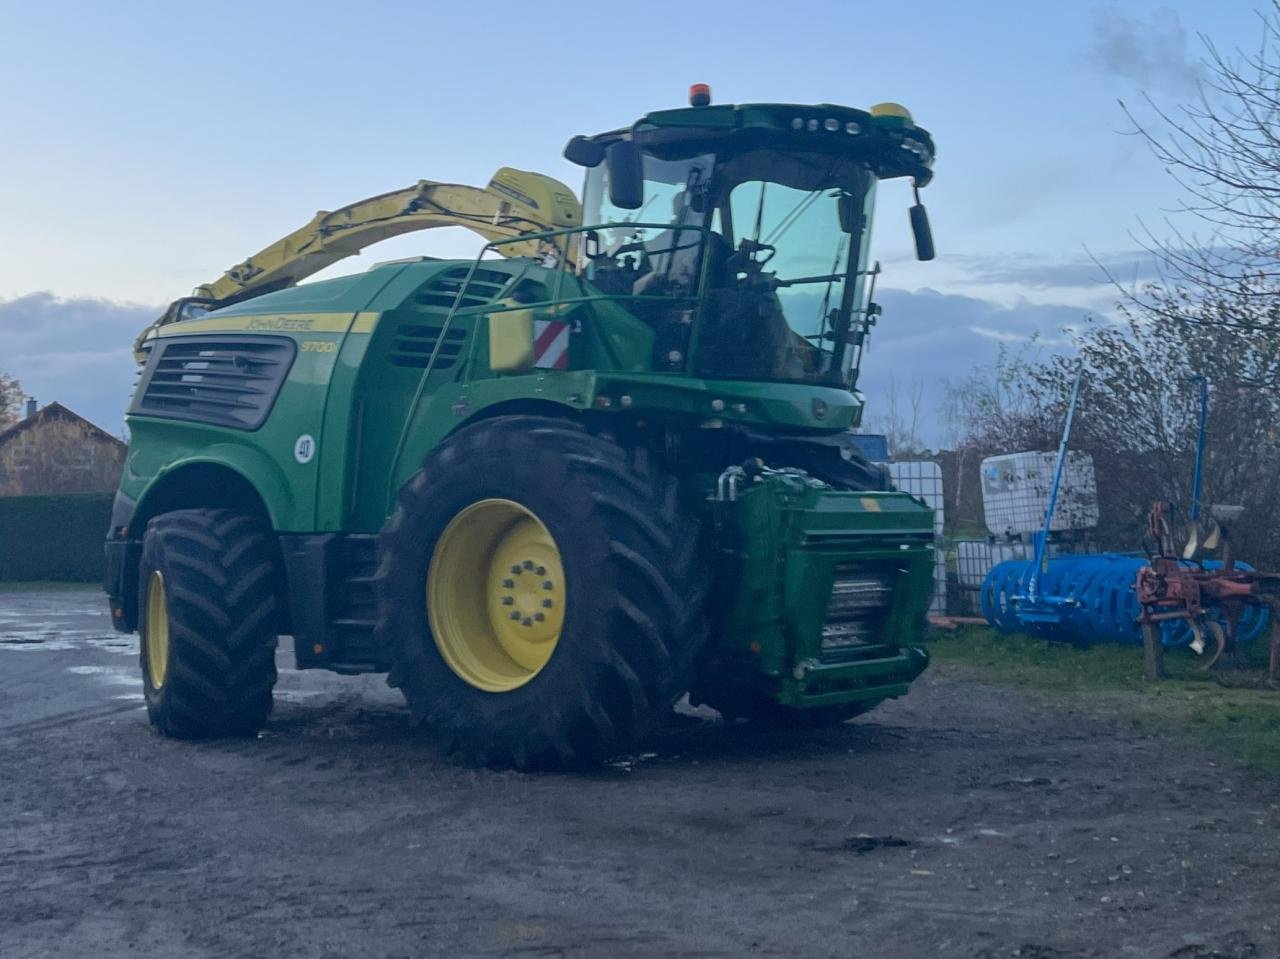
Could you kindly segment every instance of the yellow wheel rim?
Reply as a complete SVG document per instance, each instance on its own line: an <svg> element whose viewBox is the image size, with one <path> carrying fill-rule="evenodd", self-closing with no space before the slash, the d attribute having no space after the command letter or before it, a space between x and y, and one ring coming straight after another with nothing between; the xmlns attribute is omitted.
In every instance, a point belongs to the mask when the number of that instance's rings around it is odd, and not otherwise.
<svg viewBox="0 0 1280 959"><path fill-rule="evenodd" d="M147 667L151 686L155 689L161 688L166 680L169 655L169 622L163 576L159 571L152 571L148 585L146 615L146 637Z"/></svg>
<svg viewBox="0 0 1280 959"><path fill-rule="evenodd" d="M503 499L485 499L468 506L452 519L438 541L427 573L426 609L435 644L448 666L469 685L490 692L509 692L529 682L548 663L559 641L565 614L566 585L560 553L553 537L534 513L518 503Z"/></svg>

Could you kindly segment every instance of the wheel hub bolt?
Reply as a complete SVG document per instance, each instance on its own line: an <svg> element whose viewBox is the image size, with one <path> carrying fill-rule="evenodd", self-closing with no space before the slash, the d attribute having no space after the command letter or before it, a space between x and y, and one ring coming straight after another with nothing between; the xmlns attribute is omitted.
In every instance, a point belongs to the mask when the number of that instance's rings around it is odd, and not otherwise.
<svg viewBox="0 0 1280 959"><path fill-rule="evenodd" d="M519 574L522 570L521 565L513 565L511 568L511 572L514 574Z"/></svg>
<svg viewBox="0 0 1280 959"><path fill-rule="evenodd" d="M527 627L532 625L533 620L527 617L522 620L522 625Z"/></svg>
<svg viewBox="0 0 1280 959"><path fill-rule="evenodd" d="M513 579L508 578L503 580L501 584L503 588L513 588L515 584Z"/></svg>
<svg viewBox="0 0 1280 959"><path fill-rule="evenodd" d="M545 620L545 616L542 612L538 612L534 614L534 620L541 622Z"/></svg>
<svg viewBox="0 0 1280 959"><path fill-rule="evenodd" d="M541 566L537 566L534 571L537 576L543 576L547 573L545 567Z"/></svg>
<svg viewBox="0 0 1280 959"><path fill-rule="evenodd" d="M514 604L515 601L513 597L509 596L503 596L501 600L502 605L507 606L515 605Z"/></svg>
<svg viewBox="0 0 1280 959"><path fill-rule="evenodd" d="M534 567L534 563L530 560L525 560L522 565L524 570L532 570Z"/></svg>
<svg viewBox="0 0 1280 959"><path fill-rule="evenodd" d="M553 601L549 598L543 600L541 605L545 608L553 608Z"/></svg>
<svg viewBox="0 0 1280 959"><path fill-rule="evenodd" d="M553 589L553 583L549 580L545 580L542 584L542 589L549 591Z"/></svg>
<svg viewBox="0 0 1280 959"><path fill-rule="evenodd" d="M521 615L518 611L514 611L509 614L509 619L514 621L518 621L521 619Z"/></svg>

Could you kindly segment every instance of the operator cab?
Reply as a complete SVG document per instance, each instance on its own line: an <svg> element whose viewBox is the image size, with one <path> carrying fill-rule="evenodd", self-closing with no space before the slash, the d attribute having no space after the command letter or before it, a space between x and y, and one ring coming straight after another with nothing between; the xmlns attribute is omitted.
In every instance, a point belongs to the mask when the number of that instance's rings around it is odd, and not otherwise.
<svg viewBox="0 0 1280 959"><path fill-rule="evenodd" d="M868 112L833 106L746 105L702 106L650 114L626 130L570 141L564 155L586 169L582 240L577 260L585 280L655 329L655 369L700 376L852 386L857 349L876 311L869 301L868 248L877 179L910 175L918 188L932 175L933 143L900 106L883 105ZM932 258L932 246L922 206L911 211L921 259ZM709 102L709 91L695 89L691 102Z"/></svg>

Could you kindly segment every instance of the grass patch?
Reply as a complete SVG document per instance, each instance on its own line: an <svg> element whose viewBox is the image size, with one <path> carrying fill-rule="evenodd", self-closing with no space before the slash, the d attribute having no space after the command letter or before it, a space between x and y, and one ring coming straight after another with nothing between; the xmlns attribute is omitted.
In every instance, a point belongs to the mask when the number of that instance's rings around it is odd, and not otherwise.
<svg viewBox="0 0 1280 959"><path fill-rule="evenodd" d="M1280 772L1280 693L1264 686L1268 646L1265 640L1247 644L1243 668L1205 673L1201 668L1202 660L1187 649L1166 650L1167 680L1148 682L1142 678L1142 647L1101 644L1084 650L1023 636L1001 636L993 630L970 628L957 633L931 636L928 650L935 661L969 667L992 681L1070 697L1088 704L1095 712L1134 717L1149 731L1190 734L1216 749L1267 771Z"/></svg>
<svg viewBox="0 0 1280 959"><path fill-rule="evenodd" d="M0 581L0 593L63 591L102 591L101 583L91 582L35 581L24 582Z"/></svg>

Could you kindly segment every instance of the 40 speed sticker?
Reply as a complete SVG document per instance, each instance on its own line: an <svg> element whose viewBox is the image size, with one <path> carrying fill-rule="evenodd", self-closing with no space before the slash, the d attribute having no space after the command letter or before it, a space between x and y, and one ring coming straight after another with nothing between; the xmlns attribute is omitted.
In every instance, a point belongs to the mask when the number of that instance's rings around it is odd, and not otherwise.
<svg viewBox="0 0 1280 959"><path fill-rule="evenodd" d="M309 434L303 434L296 439L293 452L296 461L301 464L306 464L314 457L316 450L316 444L314 438Z"/></svg>

